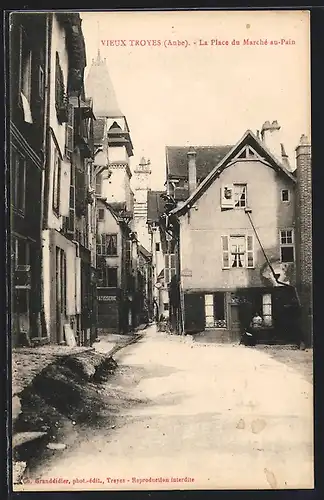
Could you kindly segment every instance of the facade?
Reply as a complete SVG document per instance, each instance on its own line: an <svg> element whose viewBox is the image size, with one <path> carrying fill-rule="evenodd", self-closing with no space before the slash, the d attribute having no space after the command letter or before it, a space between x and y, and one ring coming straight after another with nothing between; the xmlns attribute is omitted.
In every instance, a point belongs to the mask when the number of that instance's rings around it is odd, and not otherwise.
<svg viewBox="0 0 324 500"><path fill-rule="evenodd" d="M93 269L90 247L91 234L95 229L91 227L90 208L93 198L90 191L90 176L89 163L93 155L93 116L91 99L85 99L83 77L86 62L84 41L79 14L63 14L58 13L50 15L49 41L49 68L47 78L48 97L46 151L46 160L44 182L44 212L42 238L43 256L42 280L43 284L45 329L48 339L53 343L63 343L74 337L79 345L88 345L95 336L96 323L94 302Z"/></svg>
<svg viewBox="0 0 324 500"><path fill-rule="evenodd" d="M313 346L313 305L312 288L313 274L312 251L312 183L311 144L307 137L303 135L296 149L296 161L297 165L296 172L297 183L296 194L296 257L297 287L299 294L302 307L301 320L303 335L303 339L306 346Z"/></svg>
<svg viewBox="0 0 324 500"><path fill-rule="evenodd" d="M137 293L138 286L137 269L137 249L138 243L135 236L122 216L121 218L111 205L101 198L97 198L97 270L98 274L97 283L98 317L98 332L100 336L109 333L127 333L133 330L137 324L139 307Z"/></svg>
<svg viewBox="0 0 324 500"><path fill-rule="evenodd" d="M150 236L150 250L152 257L152 286L153 308L153 318L158 321L162 316L169 317L169 304L168 283L165 278L165 263L166 237L161 224L161 217L165 212L166 203L164 191L148 191L147 196L147 223ZM166 278L171 280L167 272Z"/></svg>
<svg viewBox="0 0 324 500"><path fill-rule="evenodd" d="M254 313L259 312L264 319L259 341L267 342L298 342L300 334L296 324L298 300L296 293L296 250L295 203L296 177L287 169L286 156L283 148L279 147L284 156L281 161L268 147L269 128L263 127L260 139L250 131L246 132L239 142L231 148L199 184L196 178L198 156L193 148L187 152L188 190L189 197L172 210L170 216L176 218L178 236L179 268L179 283L181 326L184 333L201 333L223 342L238 341L244 328L248 327Z"/></svg>
<svg viewBox="0 0 324 500"><path fill-rule="evenodd" d="M137 282L138 298L138 324L145 324L152 320L154 312L153 309L152 277L152 256L150 252L145 248L139 244L137 248L138 250L138 264L137 268L138 276Z"/></svg>
<svg viewBox="0 0 324 500"><path fill-rule="evenodd" d="M98 309L98 327L101 334L112 332L121 332L126 333L134 328L138 321L139 308L137 293L137 239L134 223L134 196L131 186L131 180L130 159L133 155L133 146L127 121L119 107L106 62L98 53L97 58L93 60L86 81L87 93L93 97L93 105L96 118L94 125L94 156L93 167L95 187L95 194L97 201L97 254L98 280L97 287ZM113 243L115 255L107 254L107 248Z"/></svg>
<svg viewBox="0 0 324 500"><path fill-rule="evenodd" d="M133 178L135 196L134 194L134 228L137 234L137 236L140 242L145 248L149 248L150 240L147 223L147 194L150 188L149 188L151 172L150 160L147 160L143 157L140 162L135 168Z"/></svg>
<svg viewBox="0 0 324 500"><path fill-rule="evenodd" d="M10 142L10 165L11 191L10 195L11 229L11 273L13 281L11 302L12 306L12 345L28 345L33 342L38 342L43 338L42 321L41 259L42 189L43 173L45 165L46 134L45 129L47 95L45 85L45 76L48 64L48 38L49 20L47 15L40 15L13 13L10 17Z"/></svg>

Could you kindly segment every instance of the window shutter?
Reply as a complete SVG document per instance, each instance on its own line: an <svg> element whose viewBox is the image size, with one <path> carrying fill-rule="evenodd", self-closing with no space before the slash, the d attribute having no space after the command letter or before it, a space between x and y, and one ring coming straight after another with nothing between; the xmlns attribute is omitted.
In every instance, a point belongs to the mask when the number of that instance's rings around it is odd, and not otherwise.
<svg viewBox="0 0 324 500"><path fill-rule="evenodd" d="M70 195L71 173L71 165L68 161L63 161L61 168L61 175L60 190L61 188L60 198L61 202L60 207L60 212L62 216L69 216L70 202Z"/></svg>
<svg viewBox="0 0 324 500"><path fill-rule="evenodd" d="M66 124L66 156L70 159L74 149L74 108L72 104L68 104L68 120Z"/></svg>
<svg viewBox="0 0 324 500"><path fill-rule="evenodd" d="M246 239L247 259L247 268L254 268L254 252L253 237L252 235L248 235Z"/></svg>
<svg viewBox="0 0 324 500"><path fill-rule="evenodd" d="M223 236L221 237L222 245L222 267L226 269L230 268L230 262L229 243L229 237L227 236Z"/></svg>
<svg viewBox="0 0 324 500"><path fill-rule="evenodd" d="M221 185L221 208L233 208L234 206L234 188L233 184L229 184L225 185Z"/></svg>

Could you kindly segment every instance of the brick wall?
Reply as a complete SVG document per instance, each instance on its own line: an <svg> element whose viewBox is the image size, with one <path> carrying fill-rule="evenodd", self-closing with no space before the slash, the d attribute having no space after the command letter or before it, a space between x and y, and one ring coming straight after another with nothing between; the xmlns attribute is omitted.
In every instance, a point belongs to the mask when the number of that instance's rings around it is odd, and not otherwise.
<svg viewBox="0 0 324 500"><path fill-rule="evenodd" d="M313 273L312 270L312 192L311 159L311 146L310 142L306 136L302 135L300 142L296 149L297 177L296 202L296 258L297 286L299 293L302 306L302 330L304 341L307 346L311 346L313 342L313 311L312 288Z"/></svg>

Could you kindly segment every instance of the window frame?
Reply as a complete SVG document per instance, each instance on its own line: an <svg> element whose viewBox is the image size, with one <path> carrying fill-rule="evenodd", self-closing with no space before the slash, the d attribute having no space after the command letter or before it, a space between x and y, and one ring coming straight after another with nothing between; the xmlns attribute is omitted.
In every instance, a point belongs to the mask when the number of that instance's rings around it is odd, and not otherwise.
<svg viewBox="0 0 324 500"><path fill-rule="evenodd" d="M164 256L164 281L166 285L168 285L176 274L176 258L175 253L166 253ZM172 261L174 258L174 266L172 266Z"/></svg>
<svg viewBox="0 0 324 500"><path fill-rule="evenodd" d="M52 203L52 207L55 214L58 215L60 214L61 188L61 179L62 161L58 148L54 147L54 153L53 172L53 176Z"/></svg>
<svg viewBox="0 0 324 500"><path fill-rule="evenodd" d="M98 221L104 221L105 217L105 212L104 208L98 208Z"/></svg>
<svg viewBox="0 0 324 500"><path fill-rule="evenodd" d="M290 263L295 263L295 240L294 229L292 228L285 228L279 230L279 237L280 257L280 262L289 264ZM292 248L292 253L293 257L292 260L283 260L282 257L282 248ZM291 243L285 242L287 243L282 243L282 233L285 233L283 232L288 233L286 232L291 232ZM286 237L287 239L287 235L286 233Z"/></svg>
<svg viewBox="0 0 324 500"><path fill-rule="evenodd" d="M289 203L290 201L290 190L286 188L285 189L281 189L281 202L285 203ZM286 192L287 192L288 198L289 199L285 200L283 198L283 193Z"/></svg>
<svg viewBox="0 0 324 500"><path fill-rule="evenodd" d="M26 183L27 161L26 157L19 152L18 149L12 146L11 148L12 178L13 191L12 196L12 200L11 202L14 210L20 214L21 216L25 216L26 204ZM23 168L21 172L21 165L23 165ZM19 192L22 187L22 193ZM22 178L22 186L20 184Z"/></svg>
<svg viewBox="0 0 324 500"><path fill-rule="evenodd" d="M235 268L244 269L255 269L255 260L254 237L252 234L233 234L231 235L221 235L221 241L222 263L222 269L231 269ZM233 266L232 262L231 241L235 238L245 238L244 261L244 265L240 267ZM252 258L252 264L249 264L249 257ZM226 240L226 245L223 244Z"/></svg>
<svg viewBox="0 0 324 500"><path fill-rule="evenodd" d="M236 209L245 209L247 206L247 183L233 183L233 208ZM244 198L244 205L236 205L236 203L241 203L240 197L237 199L236 199L238 195L237 188L238 188L241 187L244 189L245 189Z"/></svg>
<svg viewBox="0 0 324 500"><path fill-rule="evenodd" d="M205 325L205 329L217 329L222 330L227 328L227 322L228 322L227 318L226 297L226 292L212 292L204 294L204 303ZM215 298L216 294L222 294L223 298L223 304L224 318L220 319L216 319L216 315L217 309L215 303Z"/></svg>
<svg viewBox="0 0 324 500"><path fill-rule="evenodd" d="M273 311L272 294L270 293L264 293L266 294L262 294L262 312L263 326L271 328L273 325ZM270 313L265 313L265 306L270 306ZM264 298L270 298L270 302L265 302ZM264 319L266 318L270 318L270 319L269 323Z"/></svg>
<svg viewBox="0 0 324 500"><path fill-rule="evenodd" d="M19 94L22 93L28 101L30 107L31 107L32 87L32 48L30 38L26 32L25 28L22 26L20 26L19 35ZM24 92L24 74L24 68L28 67L28 73L27 92ZM24 57L23 56L23 52L27 52L26 61L23 61ZM25 38L25 40L22 39Z"/></svg>

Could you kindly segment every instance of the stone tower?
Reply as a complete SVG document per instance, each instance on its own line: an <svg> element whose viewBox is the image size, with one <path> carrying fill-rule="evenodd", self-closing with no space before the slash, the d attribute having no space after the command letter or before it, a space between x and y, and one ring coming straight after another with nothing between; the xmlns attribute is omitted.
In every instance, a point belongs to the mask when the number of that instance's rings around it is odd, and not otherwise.
<svg viewBox="0 0 324 500"><path fill-rule="evenodd" d="M135 193L134 200L134 221L135 231L137 232L140 243L148 250L150 250L150 239L147 224L147 194L150 189L150 183L151 167L150 160L146 160L143 156L141 160L134 170L134 189Z"/></svg>
<svg viewBox="0 0 324 500"><path fill-rule="evenodd" d="M130 185L131 174L130 165L130 158L133 154L133 146L127 121L119 107L114 89L107 66L106 59L102 59L98 50L97 58L93 60L86 81L86 93L93 98L93 108L96 119L94 123L94 136L95 148L99 148L93 164L102 172L96 176L96 192L106 198L109 203L114 204L127 212L133 212L133 194Z"/></svg>

